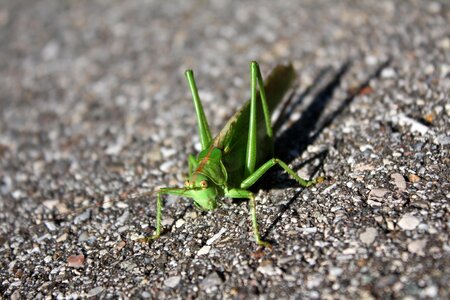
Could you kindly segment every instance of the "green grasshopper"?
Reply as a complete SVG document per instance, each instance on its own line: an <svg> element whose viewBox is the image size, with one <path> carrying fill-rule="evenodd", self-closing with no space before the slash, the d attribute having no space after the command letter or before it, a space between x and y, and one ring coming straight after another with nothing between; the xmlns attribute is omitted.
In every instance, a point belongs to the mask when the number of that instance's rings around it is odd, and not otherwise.
<svg viewBox="0 0 450 300"><path fill-rule="evenodd" d="M171 187L162 188L157 192L156 215L156 230L155 235L142 239L146 242L160 237L161 231L162 209L162 195L178 195L193 198L195 207L201 210L208 211L216 209L218 205L218 199L222 197L248 199L254 235L257 244L261 246L271 246L268 242L262 240L258 227L255 196L249 189L264 174L272 167L278 164L302 186L307 187L316 183L320 179L306 180L298 176L287 164L273 156L273 131L271 123L271 113L276 106L281 101L296 77L295 71L292 65L278 65L269 76L265 85L257 62L251 62L251 98L239 111L234 114L217 136L213 140L210 130L200 99L192 70L187 70L185 74L192 96L195 108L202 150L197 157L188 155L189 175L183 188ZM261 105L257 105L260 99Z"/></svg>

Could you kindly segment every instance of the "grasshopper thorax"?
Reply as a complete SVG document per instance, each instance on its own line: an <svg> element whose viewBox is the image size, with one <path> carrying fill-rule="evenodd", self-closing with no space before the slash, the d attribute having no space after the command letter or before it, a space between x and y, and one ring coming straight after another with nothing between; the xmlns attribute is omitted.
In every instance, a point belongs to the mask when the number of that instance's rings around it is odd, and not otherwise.
<svg viewBox="0 0 450 300"><path fill-rule="evenodd" d="M186 180L185 185L186 190L185 195L191 198L193 198L195 207L201 210L209 211L210 210L214 210L217 206L218 189L216 184L206 176L201 174L195 174L191 180Z"/></svg>

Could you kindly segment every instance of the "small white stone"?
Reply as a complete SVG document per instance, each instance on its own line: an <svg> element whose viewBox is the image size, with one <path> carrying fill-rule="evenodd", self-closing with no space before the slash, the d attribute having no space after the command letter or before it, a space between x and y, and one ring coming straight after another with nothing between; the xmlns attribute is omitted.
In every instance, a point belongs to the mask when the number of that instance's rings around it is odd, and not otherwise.
<svg viewBox="0 0 450 300"><path fill-rule="evenodd" d="M213 236L209 239L208 239L206 243L207 245L211 245L212 244L222 236L226 231L226 229L225 228L221 228L220 231Z"/></svg>
<svg viewBox="0 0 450 300"><path fill-rule="evenodd" d="M56 242L62 242L66 240L67 240L68 234L66 233L64 233L56 239Z"/></svg>
<svg viewBox="0 0 450 300"><path fill-rule="evenodd" d="M426 134L429 129L429 127L403 114L393 115L392 120L393 122L398 124L401 126L409 126L411 131L413 132L417 132L421 134Z"/></svg>
<svg viewBox="0 0 450 300"><path fill-rule="evenodd" d="M46 60L46 61L55 59L58 55L60 48L58 43L54 40L51 40L53 41L48 42L42 50L42 52L41 54L43 59Z"/></svg>
<svg viewBox="0 0 450 300"><path fill-rule="evenodd" d="M53 209L54 208L60 203L59 200L47 200L43 202L43 205L49 209Z"/></svg>
<svg viewBox="0 0 450 300"><path fill-rule="evenodd" d="M441 144L439 145L445 146L450 144L450 136L444 135L438 135L434 140L434 142L437 144Z"/></svg>
<svg viewBox="0 0 450 300"><path fill-rule="evenodd" d="M281 275L282 273L281 269L275 266L271 263L267 263L262 265L257 268L258 269L256 270L265 275L272 276L277 275Z"/></svg>
<svg viewBox="0 0 450 300"><path fill-rule="evenodd" d="M185 220L181 219L178 219L175 224L176 228L179 228L185 224Z"/></svg>
<svg viewBox="0 0 450 300"><path fill-rule="evenodd" d="M344 271L340 268L336 267L331 267L329 271L330 275L335 276L335 277L340 276L343 272Z"/></svg>
<svg viewBox="0 0 450 300"><path fill-rule="evenodd" d="M304 228L299 228L299 231L309 234L310 233L316 233L317 231L317 227L308 227Z"/></svg>
<svg viewBox="0 0 450 300"><path fill-rule="evenodd" d="M177 152L177 150L170 148L162 147L161 150L162 155L164 158L168 158L176 154Z"/></svg>
<svg viewBox="0 0 450 300"><path fill-rule="evenodd" d="M118 201L117 203L116 201L116 207L123 209L128 208L129 205L126 203L122 201Z"/></svg>
<svg viewBox="0 0 450 300"><path fill-rule="evenodd" d="M49 221L45 221L44 223L48 230L50 231L54 231L56 230L56 226L54 222Z"/></svg>
<svg viewBox="0 0 450 300"><path fill-rule="evenodd" d="M103 287L99 286L100 287L96 287L90 290L89 291L87 296L90 297L94 297L100 294L104 289Z"/></svg>
<svg viewBox="0 0 450 300"><path fill-rule="evenodd" d="M141 240L141 239L145 238L145 236L137 234L138 233L132 233L130 236L130 240L135 241Z"/></svg>
<svg viewBox="0 0 450 300"><path fill-rule="evenodd" d="M382 188L374 188L376 189L372 189L369 194L369 200L379 202L383 202L384 198L384 197L389 191L388 189Z"/></svg>
<svg viewBox="0 0 450 300"><path fill-rule="evenodd" d="M368 245L372 244L377 236L377 229L372 227L368 227L364 232L360 234L360 239L363 243Z"/></svg>
<svg viewBox="0 0 450 300"><path fill-rule="evenodd" d="M365 62L369 65L373 66L377 64L378 62L378 61L377 57L370 55L365 58Z"/></svg>
<svg viewBox="0 0 450 300"><path fill-rule="evenodd" d="M166 287L172 288L176 287L179 283L181 279L181 277L179 276L172 276L168 278L167 278L164 283Z"/></svg>
<svg viewBox="0 0 450 300"><path fill-rule="evenodd" d="M197 212L193 211L192 211L188 213L187 212L186 217L192 219L196 219L197 217Z"/></svg>
<svg viewBox="0 0 450 300"><path fill-rule="evenodd" d="M341 252L345 255L349 255L356 254L356 248L347 248L345 249Z"/></svg>
<svg viewBox="0 0 450 300"><path fill-rule="evenodd" d="M403 176L399 173L395 173L390 176L394 181L395 186L400 190L398 191L405 191L406 189L406 182Z"/></svg>
<svg viewBox="0 0 450 300"><path fill-rule="evenodd" d="M116 220L115 226L117 226L117 227L125 223L129 217L130 215L129 210L125 210L121 216Z"/></svg>
<svg viewBox="0 0 450 300"><path fill-rule="evenodd" d="M160 166L160 170L166 173L169 173L174 164L175 164L174 161L167 161L163 163Z"/></svg>
<svg viewBox="0 0 450 300"><path fill-rule="evenodd" d="M197 253L198 256L204 255L208 254L211 248L211 246L207 245L205 246L202 247L202 249L201 247Z"/></svg>
<svg viewBox="0 0 450 300"><path fill-rule="evenodd" d="M384 78L392 78L396 76L396 73L394 69L392 68L386 68L382 70L381 77Z"/></svg>
<svg viewBox="0 0 450 300"><path fill-rule="evenodd" d="M218 274L216 273L218 272L212 272L212 273L205 277L201 283L200 282L200 286L203 290L207 290L210 289L214 287L222 284L222 280Z"/></svg>
<svg viewBox="0 0 450 300"><path fill-rule="evenodd" d="M118 155L121 151L123 147L122 145L118 144L113 144L115 145L111 145L106 149L105 153L108 155Z"/></svg>
<svg viewBox="0 0 450 300"><path fill-rule="evenodd" d="M163 218L161 222L162 226L165 226L172 225L174 221L174 219L169 217L165 217L167 218Z"/></svg>
<svg viewBox="0 0 450 300"><path fill-rule="evenodd" d="M426 239L422 239L418 240L415 240L409 243L408 246L408 251L416 254L422 256L425 254L423 250L426 247L427 241Z"/></svg>
<svg viewBox="0 0 450 300"><path fill-rule="evenodd" d="M404 214L398 222L398 225L404 230L413 230L419 225L420 221L418 218L408 213L406 214Z"/></svg>
<svg viewBox="0 0 450 300"><path fill-rule="evenodd" d="M369 206L374 207L380 207L381 205L381 203L376 201L368 200L367 202Z"/></svg>
<svg viewBox="0 0 450 300"><path fill-rule="evenodd" d="M353 170L356 172L370 171L374 169L375 167L373 165L365 163L359 163L354 166Z"/></svg>
<svg viewBox="0 0 450 300"><path fill-rule="evenodd" d="M424 294L432 299L435 299L438 294L439 291L437 286L433 285L429 285L431 286L427 286L424 291Z"/></svg>

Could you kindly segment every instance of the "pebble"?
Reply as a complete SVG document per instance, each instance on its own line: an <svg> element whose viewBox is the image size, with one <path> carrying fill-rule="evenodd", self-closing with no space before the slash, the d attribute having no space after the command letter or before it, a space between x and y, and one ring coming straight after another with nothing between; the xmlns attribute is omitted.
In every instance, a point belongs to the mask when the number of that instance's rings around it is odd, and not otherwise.
<svg viewBox="0 0 450 300"><path fill-rule="evenodd" d="M60 203L59 200L47 200L43 202L43 205L49 209L53 209L54 208Z"/></svg>
<svg viewBox="0 0 450 300"><path fill-rule="evenodd" d="M174 165L176 163L173 161L167 161L163 163L160 166L160 170L166 173L169 173Z"/></svg>
<svg viewBox="0 0 450 300"><path fill-rule="evenodd" d="M165 226L169 226L173 224L175 220L174 219L170 217L165 217L167 218L163 218L161 222L162 225Z"/></svg>
<svg viewBox="0 0 450 300"><path fill-rule="evenodd" d="M396 75L396 73L394 69L392 68L386 68L382 70L381 75L382 78L386 78L386 79L395 77Z"/></svg>
<svg viewBox="0 0 450 300"><path fill-rule="evenodd" d="M428 297L435 300L438 295L439 290L437 286L435 285L432 285L428 286L424 289L423 294Z"/></svg>
<svg viewBox="0 0 450 300"><path fill-rule="evenodd" d="M178 151L172 148L161 147L161 150L160 150L164 159L165 157L166 159L176 154L177 152Z"/></svg>
<svg viewBox="0 0 450 300"><path fill-rule="evenodd" d="M117 203L115 204L117 208L124 209L129 207L130 206L126 203L122 201L117 201L119 202L115 202Z"/></svg>
<svg viewBox="0 0 450 300"><path fill-rule="evenodd" d="M408 246L408 251L416 254L422 256L425 254L423 250L426 247L427 241L426 239L418 239L420 240L415 240L409 243Z"/></svg>
<svg viewBox="0 0 450 300"><path fill-rule="evenodd" d="M123 224L128 220L129 216L130 215L129 210L125 210L123 214L116 220L115 225L115 226L119 226Z"/></svg>
<svg viewBox="0 0 450 300"><path fill-rule="evenodd" d="M320 285L323 279L323 275L315 274L316 275L312 275L308 276L308 278L306 282L306 286L308 289L312 289Z"/></svg>
<svg viewBox="0 0 450 300"><path fill-rule="evenodd" d="M117 230L118 233L122 233L126 231L131 227L127 225L125 225L120 227L117 229Z"/></svg>
<svg viewBox="0 0 450 300"><path fill-rule="evenodd" d="M87 296L90 297L94 297L98 295L103 292L104 288L100 286L99 286L97 287L96 287L90 290L89 291Z"/></svg>
<svg viewBox="0 0 450 300"><path fill-rule="evenodd" d="M199 256L208 254L211 249L211 246L207 245L205 246L204 246L198 250L197 255Z"/></svg>
<svg viewBox="0 0 450 300"><path fill-rule="evenodd" d="M222 227L219 231L218 233L217 233L209 239L206 242L207 245L211 245L212 244L217 240L226 232L226 228L224 228Z"/></svg>
<svg viewBox="0 0 450 300"><path fill-rule="evenodd" d="M392 117L392 121L395 123L399 124L401 126L409 126L410 130L413 132L417 132L423 135L427 133L429 129L429 127L403 114L399 114Z"/></svg>
<svg viewBox="0 0 450 300"><path fill-rule="evenodd" d="M17 290L12 293L14 294L12 294L10 299L13 300L20 300L21 298L21 296L19 290Z"/></svg>
<svg viewBox="0 0 450 300"><path fill-rule="evenodd" d="M336 267L332 267L331 269L330 267L329 274L336 277L340 276L343 272L343 269L341 268Z"/></svg>
<svg viewBox="0 0 450 300"><path fill-rule="evenodd" d="M121 152L124 146L122 143L115 143L117 144L110 145L105 151L106 154L109 155L113 155L111 156L117 155Z"/></svg>
<svg viewBox="0 0 450 300"><path fill-rule="evenodd" d="M211 288L222 284L222 280L220 276L219 276L217 272L213 272L208 275L208 276L204 278L200 284L200 288L203 290L207 290L211 289Z"/></svg>
<svg viewBox="0 0 450 300"><path fill-rule="evenodd" d="M281 275L282 273L281 269L276 266L274 266L272 261L268 260L264 261L263 261L259 267L256 270L265 275L272 276L277 275Z"/></svg>
<svg viewBox="0 0 450 300"><path fill-rule="evenodd" d="M43 59L47 61L53 60L58 56L60 48L58 43L54 40L52 40L46 44L42 50L41 54Z"/></svg>
<svg viewBox="0 0 450 300"><path fill-rule="evenodd" d="M450 136L444 135L440 135L436 137L434 141L435 141L436 144L441 144L439 145L445 146L450 144Z"/></svg>
<svg viewBox="0 0 450 300"><path fill-rule="evenodd" d="M409 174L408 177L408 181L414 183L416 183L420 181L420 177L414 174Z"/></svg>
<svg viewBox="0 0 450 300"><path fill-rule="evenodd" d="M373 165L365 163L359 163L354 166L353 170L357 172L370 171L374 169L375 167Z"/></svg>
<svg viewBox="0 0 450 300"><path fill-rule="evenodd" d="M187 212L186 217L192 219L196 219L197 217L197 212L193 211L192 211L188 213Z"/></svg>
<svg viewBox="0 0 450 300"><path fill-rule="evenodd" d="M130 272L130 271L134 270L137 266L136 263L135 263L131 260L125 260L120 263L120 267L126 271Z"/></svg>
<svg viewBox="0 0 450 300"><path fill-rule="evenodd" d="M341 252L345 255L351 255L356 254L357 250L356 248L350 247L345 249Z"/></svg>
<svg viewBox="0 0 450 300"><path fill-rule="evenodd" d="M398 222L398 226L399 225L401 229L406 230L413 230L419 225L420 221L418 218L408 213L406 214L404 214Z"/></svg>
<svg viewBox="0 0 450 300"><path fill-rule="evenodd" d="M67 262L68 267L77 268L81 268L84 266L85 258L83 254L78 254L80 255L72 255L68 257Z"/></svg>
<svg viewBox="0 0 450 300"><path fill-rule="evenodd" d="M317 231L317 227L308 227L304 228L299 228L298 231L309 234L310 233L316 233Z"/></svg>
<svg viewBox="0 0 450 300"><path fill-rule="evenodd" d="M78 240L79 242L83 242L89 239L89 235L88 232L84 231L79 235Z"/></svg>
<svg viewBox="0 0 450 300"><path fill-rule="evenodd" d="M66 233L64 233L56 239L56 242L62 242L66 240L67 240L68 234Z"/></svg>
<svg viewBox="0 0 450 300"><path fill-rule="evenodd" d="M86 210L86 211L75 217L74 222L75 224L79 224L89 219L91 214L91 210L89 209Z"/></svg>
<svg viewBox="0 0 450 300"><path fill-rule="evenodd" d="M378 234L377 231L377 229L372 227L368 227L364 232L359 235L360 239L364 244L369 245L373 243Z"/></svg>
<svg viewBox="0 0 450 300"><path fill-rule="evenodd" d="M119 251L123 249L125 247L126 243L126 242L122 240L123 241L121 241L116 245L116 249Z"/></svg>
<svg viewBox="0 0 450 300"><path fill-rule="evenodd" d="M389 191L388 189L382 188L375 188L370 191L368 198L368 204L373 207L376 206L381 206L381 202L384 202L384 197Z"/></svg>
<svg viewBox="0 0 450 300"><path fill-rule="evenodd" d="M178 219L175 224L176 228L179 228L183 226L186 222L186 221L182 219Z"/></svg>
<svg viewBox="0 0 450 300"><path fill-rule="evenodd" d="M399 173L395 173L390 176L394 181L395 186L402 192L406 190L406 182L403 176Z"/></svg>
<svg viewBox="0 0 450 300"><path fill-rule="evenodd" d="M170 288L174 288L180 283L181 277L179 276L171 276L165 280L164 285Z"/></svg>
<svg viewBox="0 0 450 300"><path fill-rule="evenodd" d="M50 231L54 231L56 230L56 226L54 222L49 221L45 221L44 223L48 230Z"/></svg>

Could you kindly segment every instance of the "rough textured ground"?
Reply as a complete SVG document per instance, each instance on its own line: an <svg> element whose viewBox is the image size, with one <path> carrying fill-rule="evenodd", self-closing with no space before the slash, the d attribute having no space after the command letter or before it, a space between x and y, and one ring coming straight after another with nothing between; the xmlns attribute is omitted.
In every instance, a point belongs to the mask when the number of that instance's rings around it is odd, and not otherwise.
<svg viewBox="0 0 450 300"><path fill-rule="evenodd" d="M210 1L9 1L0 2L0 280L0 297L15 299L64 298L249 298L344 298L449 299L450 264L449 248L450 49L449 2L421 1ZM278 155L305 176L325 176L328 180L313 188L301 189L279 169L269 173L256 190L260 225L265 237L273 243L273 251L258 249L253 241L246 202L225 201L216 212L197 212L187 200L169 197L164 210L165 235L151 245L137 243L136 238L153 233L155 196L132 200L132 194L182 184L187 168L187 154L198 150L194 110L182 71L193 67L211 126L216 133L236 109L249 97L249 60L258 60L264 73L278 63L289 60L295 64L300 83L277 143Z"/></svg>

